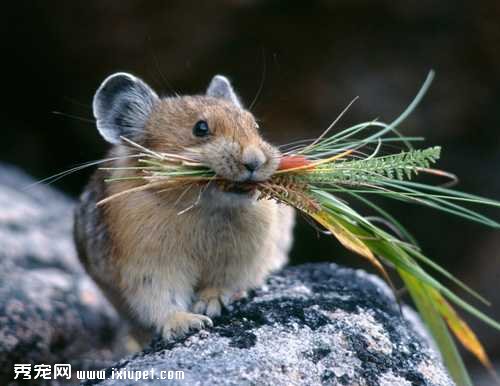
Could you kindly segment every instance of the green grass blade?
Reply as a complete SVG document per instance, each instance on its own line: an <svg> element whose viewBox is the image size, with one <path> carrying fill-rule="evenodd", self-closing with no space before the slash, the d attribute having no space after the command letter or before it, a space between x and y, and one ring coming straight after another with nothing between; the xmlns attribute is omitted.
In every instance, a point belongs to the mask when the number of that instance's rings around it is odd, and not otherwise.
<svg viewBox="0 0 500 386"><path fill-rule="evenodd" d="M405 186L407 184L400 184L400 182L408 182L406 181L397 181L395 180L391 181L387 180L379 185L388 186L394 189L399 189L412 195L410 196L405 196L404 194L400 197L407 197L411 202L411 198L418 199L417 202L431 207L438 210L450 213L463 218L486 225L493 228L500 228L500 224L497 222L477 212L459 205L451 203L442 198L439 198L431 194L424 193Z"/></svg>
<svg viewBox="0 0 500 386"><path fill-rule="evenodd" d="M472 382L461 357L458 351L455 343L444 321L433 304L431 298L424 285L404 271L398 271L407 288L421 316L431 333L437 346L438 346L444 362L452 378L458 386L472 386Z"/></svg>
<svg viewBox="0 0 500 386"><path fill-rule="evenodd" d="M418 260L421 261L457 285L462 289L467 292L481 302L486 305L491 305L491 303L477 292L475 291L450 273L441 266L430 259L420 252L412 249L406 249L406 252Z"/></svg>
<svg viewBox="0 0 500 386"><path fill-rule="evenodd" d="M351 190L345 189L344 192L354 197L366 205L370 207L378 213L395 226L402 235L405 238L412 244L417 247L419 246L416 240L406 228L398 221L391 215L386 211L380 207L369 200Z"/></svg>
<svg viewBox="0 0 500 386"><path fill-rule="evenodd" d="M412 250L407 250L395 243L393 237L372 224L349 207L341 203L338 199L324 192L317 195L322 198L321 204L335 216L337 220L341 222L343 226L362 238L363 242L377 255L386 259L396 266L399 270L403 270L420 281L440 292L455 304L494 328L500 331L500 324L457 296L450 290L426 272L415 262L408 255Z"/></svg>

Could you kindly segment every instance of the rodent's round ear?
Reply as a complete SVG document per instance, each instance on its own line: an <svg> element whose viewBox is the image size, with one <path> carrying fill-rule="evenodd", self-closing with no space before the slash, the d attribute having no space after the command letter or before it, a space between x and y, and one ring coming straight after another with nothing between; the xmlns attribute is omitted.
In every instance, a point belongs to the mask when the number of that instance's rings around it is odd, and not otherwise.
<svg viewBox="0 0 500 386"><path fill-rule="evenodd" d="M115 73L105 79L95 94L93 101L93 114L96 119L97 127L101 135L109 142L113 144L118 144L121 140L120 135L133 140L137 140L141 137L146 122L155 105L159 99L157 95L148 85L138 78L128 73Z"/></svg>
<svg viewBox="0 0 500 386"><path fill-rule="evenodd" d="M225 76L219 75L215 75L212 79L207 89L206 94L208 96L224 99L229 101L233 103L237 106L243 108L239 98L235 92L229 80Z"/></svg>

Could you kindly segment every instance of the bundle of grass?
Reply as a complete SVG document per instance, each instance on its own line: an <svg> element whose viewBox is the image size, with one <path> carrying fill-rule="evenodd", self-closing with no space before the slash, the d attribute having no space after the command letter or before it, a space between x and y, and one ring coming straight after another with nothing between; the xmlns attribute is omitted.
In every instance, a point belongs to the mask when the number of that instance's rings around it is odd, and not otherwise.
<svg viewBox="0 0 500 386"><path fill-rule="evenodd" d="M392 123L372 121L359 124L329 136L333 124L315 141L299 141L284 148L278 170L268 181L255 183L237 183L224 181L206 166L196 161L179 155L154 152L139 145L126 138L122 138L138 151L137 166L125 168L134 175L107 180L111 182L127 179L141 179L143 184L106 198L99 205L134 191L150 189L158 191L216 183L228 189L258 190L260 199L275 200L292 206L324 228L347 248L369 260L391 284L390 279L385 267L393 268L401 277L422 317L433 335L452 376L458 384L470 384L470 379L449 331L487 367L491 369L489 360L481 344L473 332L454 310L452 303L479 318L500 331L499 324L462 299L423 268L440 274L482 302L487 303L482 297L423 254L413 237L397 220L369 199L374 195L426 206L495 228L500 228L499 223L463 205L478 204L500 207L500 202L491 200L439 186L412 181L419 174L429 174L455 182L455 177L451 174L431 167L440 157L440 146L415 150L411 144L424 138L402 136L397 128L414 109L431 83L434 74L430 73L418 94L405 111ZM382 229L370 218L364 217L351 208L345 199L340 196L360 201L377 212L389 231ZM404 146L404 150L396 154L381 153L395 144Z"/></svg>

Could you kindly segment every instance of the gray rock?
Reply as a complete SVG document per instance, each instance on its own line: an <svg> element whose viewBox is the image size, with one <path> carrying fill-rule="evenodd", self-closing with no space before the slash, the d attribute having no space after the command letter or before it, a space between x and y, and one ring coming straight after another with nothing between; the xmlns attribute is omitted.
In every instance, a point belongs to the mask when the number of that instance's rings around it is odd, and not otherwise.
<svg viewBox="0 0 500 386"><path fill-rule="evenodd" d="M0 385L12 380L14 363L44 364L69 363L78 368L101 367L114 359L113 350L119 348L115 340L119 330L119 318L84 271L77 259L72 240L72 200L44 185L30 186L34 181L14 167L0 166Z"/></svg>
<svg viewBox="0 0 500 386"><path fill-rule="evenodd" d="M438 355L429 346L426 339L416 331L413 324L402 316L396 304L388 294L386 285L377 280L367 280L367 275L332 264L310 264L288 268L270 277L266 286L253 292L250 297L234 304L231 311L214 320L215 326L192 335L185 339L167 343L158 338L143 352L123 359L105 371L106 380L87 381L84 385L134 385L136 381L110 378L127 370L132 376L137 371L154 371L155 376L159 376L161 371L184 371L184 379L173 380L168 384L211 385L350 385L384 386L393 385L453 385L442 365ZM143 379L140 384L164 384L160 379Z"/></svg>
<svg viewBox="0 0 500 386"><path fill-rule="evenodd" d="M210 385L420 385L453 385L431 345L430 338L413 312L405 311L402 316L386 285L375 276L330 264L310 264L288 268L269 278L265 287L253 291L249 297L236 303L220 317L214 320L215 326L174 342L166 342L158 337L144 351L115 362L108 361L123 352L119 342L124 342L118 317L77 262L71 235L72 201L44 185L23 189L34 181L14 168L0 166L0 302L0 383L5 385L11 378L14 363L48 364L67 363L73 364L73 376L77 375L76 370L105 369L96 374L107 379L85 380L86 385L136 385L136 380L110 379L115 376L136 371L174 376L176 371L183 371L184 379L171 380L169 384ZM165 384L163 379L140 380L139 384Z"/></svg>

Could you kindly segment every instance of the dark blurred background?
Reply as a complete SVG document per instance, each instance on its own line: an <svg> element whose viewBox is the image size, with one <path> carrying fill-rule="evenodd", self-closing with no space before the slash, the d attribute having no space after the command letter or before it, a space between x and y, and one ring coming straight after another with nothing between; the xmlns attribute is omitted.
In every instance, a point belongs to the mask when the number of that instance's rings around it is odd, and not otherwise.
<svg viewBox="0 0 500 386"><path fill-rule="evenodd" d="M39 180L83 162L102 158L107 148L94 126L91 108L92 95L105 76L117 71L127 71L139 75L162 94L202 92L214 74L221 73L230 77L244 100L249 104L256 95L263 77L263 88L253 109L267 138L277 144L318 135L356 95L361 97L338 124L338 129L377 117L387 121L395 118L407 105L431 68L436 70L436 79L422 104L404 124L405 133L426 136L426 145L438 144L444 146L443 159L439 166L460 175L460 189L500 200L500 3L495 0L472 2L444 0L440 1L282 1L234 0L202 2L184 1L55 1L10 1L2 6L6 29L3 53L3 135L0 145L0 161L16 164ZM500 320L499 263L500 233L427 209L387 202L385 206L411 230L429 255L492 300L494 305L487 312ZM350 255L333 240L319 235L301 220L291 262L331 260L352 266L364 266L360 258ZM74 196L80 192L91 172L86 169L56 182L55 186ZM468 317L494 358L500 357L499 334ZM500 218L500 211L485 211Z"/></svg>

